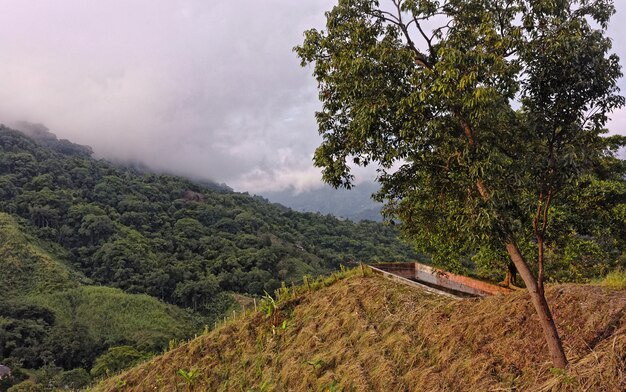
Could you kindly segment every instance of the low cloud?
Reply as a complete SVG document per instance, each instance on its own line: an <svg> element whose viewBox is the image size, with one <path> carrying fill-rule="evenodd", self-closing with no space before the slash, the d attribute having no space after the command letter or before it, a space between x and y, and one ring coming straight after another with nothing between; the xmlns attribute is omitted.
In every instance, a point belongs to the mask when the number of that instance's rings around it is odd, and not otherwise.
<svg viewBox="0 0 626 392"><path fill-rule="evenodd" d="M316 85L309 69L302 69L291 48L302 42L304 29L324 26L324 13L337 1L329 0L268 0L261 2L238 0L138 0L130 2L125 0L92 1L80 0L39 1L29 0L3 0L0 4L0 76L0 122L8 123L21 120L43 123L60 137L92 146L98 156L120 160L141 161L157 169L226 183L238 190L255 192L293 188L298 191L321 186L319 169L312 167L312 155L320 140L313 114L319 108ZM609 34L618 39L625 36L626 5L618 4L618 12ZM626 135L626 110L615 115L611 128ZM616 51L626 59L626 42L615 41ZM360 179L373 178L372 170L357 170Z"/></svg>
<svg viewBox="0 0 626 392"><path fill-rule="evenodd" d="M93 2L83 0L43 2L18 0L0 4L0 36L12 38L0 41L3 59L0 63L0 122L8 123L21 120L43 123L60 137L92 146L99 156L121 160L138 160L156 168L227 183L239 190L276 189L296 183L305 188L320 185L319 171L311 168L311 155L320 142L313 115L318 106L316 86L309 69L301 69L292 48L301 42L304 29L323 24L323 12L331 6L331 1L272 0L261 2L234 0L203 1L195 0L176 2L158 0ZM282 154L290 159L275 159Z"/></svg>

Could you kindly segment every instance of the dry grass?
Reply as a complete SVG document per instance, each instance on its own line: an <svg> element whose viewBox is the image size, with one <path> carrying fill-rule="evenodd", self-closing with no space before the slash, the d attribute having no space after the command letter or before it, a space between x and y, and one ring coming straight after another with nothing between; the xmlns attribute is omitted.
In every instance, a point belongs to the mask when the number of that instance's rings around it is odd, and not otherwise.
<svg viewBox="0 0 626 392"><path fill-rule="evenodd" d="M529 390L556 391L566 390L623 391L626 386L626 292L594 286L568 285L549 287L548 294L571 364L568 372L556 372L551 368L537 319L525 292L479 300L456 300L434 296L375 276L353 276L316 291L302 293L279 303L278 311L269 318L260 312L223 326L151 361L100 384L95 390L108 391L353 391L525 391ZM180 369L196 372L197 378L187 382L177 373Z"/></svg>

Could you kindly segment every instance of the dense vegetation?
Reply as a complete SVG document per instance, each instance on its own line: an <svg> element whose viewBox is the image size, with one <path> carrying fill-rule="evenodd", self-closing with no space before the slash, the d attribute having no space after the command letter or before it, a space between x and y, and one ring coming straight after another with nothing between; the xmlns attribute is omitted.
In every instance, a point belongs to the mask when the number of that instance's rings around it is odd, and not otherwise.
<svg viewBox="0 0 626 392"><path fill-rule="evenodd" d="M6 127L0 127L0 207L3 229L3 254L0 287L12 304L5 306L0 318L6 334L29 330L12 341L2 339L10 348L0 348L0 361L17 363L28 369L53 364L66 370L78 367L90 369L97 355L114 346L129 345L143 352L153 352L166 345L168 339L188 335L194 323L186 312L158 301L186 308L208 325L233 303L228 291L254 295L273 291L284 281L298 281L305 275L317 275L337 268L342 262L379 260L407 260L415 257L411 249L397 240L395 230L370 221L355 223L313 213L299 213L259 198L197 183L178 177L145 173L89 158L88 149L48 136L34 140Z"/></svg>
<svg viewBox="0 0 626 392"><path fill-rule="evenodd" d="M62 250L53 244L33 237L25 233L16 220L4 213L0 213L0 248L2 272L0 278L0 362L13 369L13 378L8 382L13 383L32 376L47 383L68 382L68 377L82 376L83 381L89 382L89 376L86 371L106 348L130 344L143 352L158 352L173 339L183 339L198 328L189 313L175 306L166 304L146 295L128 294L118 289L85 285L89 280L63 263ZM69 373L62 370L79 369Z"/></svg>

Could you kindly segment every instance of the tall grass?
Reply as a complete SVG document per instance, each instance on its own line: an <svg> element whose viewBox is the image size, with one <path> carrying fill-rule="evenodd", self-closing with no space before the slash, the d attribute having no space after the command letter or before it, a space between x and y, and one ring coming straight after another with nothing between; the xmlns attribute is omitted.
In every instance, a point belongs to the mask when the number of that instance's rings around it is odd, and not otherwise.
<svg viewBox="0 0 626 392"><path fill-rule="evenodd" d="M614 289L622 290L626 290L626 270L620 269L610 273L601 281L601 285L607 287Z"/></svg>

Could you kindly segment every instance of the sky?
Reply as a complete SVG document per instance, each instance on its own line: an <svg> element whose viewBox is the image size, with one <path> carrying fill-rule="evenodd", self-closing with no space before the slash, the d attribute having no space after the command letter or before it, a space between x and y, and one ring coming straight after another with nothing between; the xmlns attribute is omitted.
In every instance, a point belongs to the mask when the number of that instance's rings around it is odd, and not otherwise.
<svg viewBox="0 0 626 392"><path fill-rule="evenodd" d="M0 0L0 124L27 121L44 124L61 138L92 146L97 156L110 159L139 161L159 170L225 183L239 191L262 192L292 188L299 191L323 186L319 169L312 167L312 155L320 140L313 113L320 107L311 68L301 68L292 48L301 43L305 29L324 27L324 11L331 9L334 0ZM626 1L616 0L618 12L609 31L616 51L626 66ZM614 114L610 127L612 132L626 134L626 108ZM357 179L372 179L372 171L357 171ZM622 80L620 86L626 93L626 80Z"/></svg>

